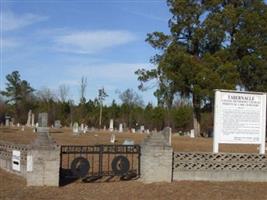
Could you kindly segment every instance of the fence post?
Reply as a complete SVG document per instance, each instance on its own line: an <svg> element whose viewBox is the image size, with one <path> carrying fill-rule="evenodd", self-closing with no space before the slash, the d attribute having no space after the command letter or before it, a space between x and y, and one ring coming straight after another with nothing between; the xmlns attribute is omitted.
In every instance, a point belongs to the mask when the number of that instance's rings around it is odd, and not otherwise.
<svg viewBox="0 0 267 200"><path fill-rule="evenodd" d="M171 132L171 128L166 128L160 132L154 133L145 139L145 140L141 145L141 176L140 180L145 183L160 182L172 182L172 164L173 150L170 143Z"/></svg>
<svg viewBox="0 0 267 200"><path fill-rule="evenodd" d="M60 158L60 148L56 146L56 145L52 140L49 135L49 130L47 127L47 113L40 113L39 115L38 122L41 127L37 129L37 138L32 145L32 149L28 152L28 156L32 156L32 163L28 163L28 165L32 165L32 170L27 172L27 186L59 186L59 180Z"/></svg>

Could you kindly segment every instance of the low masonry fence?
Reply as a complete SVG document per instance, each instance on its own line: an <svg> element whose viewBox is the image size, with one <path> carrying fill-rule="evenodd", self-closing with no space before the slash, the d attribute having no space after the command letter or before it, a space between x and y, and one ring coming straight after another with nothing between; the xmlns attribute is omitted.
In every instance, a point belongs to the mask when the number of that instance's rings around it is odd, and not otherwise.
<svg viewBox="0 0 267 200"><path fill-rule="evenodd" d="M23 177L26 178L27 172L27 152L31 149L30 145L20 144L16 144L11 142L3 141L0 140L0 168L1 168L12 173L14 173ZM12 161L13 153L14 150L20 152L20 162L18 166L19 168L19 170L14 170L12 166L13 165Z"/></svg>
<svg viewBox="0 0 267 200"><path fill-rule="evenodd" d="M246 153L220 153L212 154L214 153L188 152L173 152L173 180L197 180L220 181L248 181L267 182L267 158L265 155Z"/></svg>

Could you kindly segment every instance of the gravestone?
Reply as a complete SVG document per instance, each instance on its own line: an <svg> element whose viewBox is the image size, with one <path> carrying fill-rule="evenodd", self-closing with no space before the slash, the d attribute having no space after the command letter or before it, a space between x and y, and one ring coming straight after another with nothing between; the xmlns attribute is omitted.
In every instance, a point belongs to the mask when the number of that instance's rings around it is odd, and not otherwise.
<svg viewBox="0 0 267 200"><path fill-rule="evenodd" d="M115 134L112 134L111 137L110 141L113 145L115 142Z"/></svg>
<svg viewBox="0 0 267 200"><path fill-rule="evenodd" d="M191 129L190 134L190 138L195 138L194 129Z"/></svg>
<svg viewBox="0 0 267 200"><path fill-rule="evenodd" d="M56 120L54 123L54 127L58 129L62 127L61 125L61 121L60 120Z"/></svg>
<svg viewBox="0 0 267 200"><path fill-rule="evenodd" d="M155 132L147 136L141 145L141 176L140 181L147 183L160 182L164 181L167 182L171 182L172 178L172 158L173 150L171 146L171 128L166 128L160 132Z"/></svg>
<svg viewBox="0 0 267 200"><path fill-rule="evenodd" d="M119 126L119 133L122 133L123 131L123 124L120 123Z"/></svg>
<svg viewBox="0 0 267 200"><path fill-rule="evenodd" d="M123 143L123 145L134 145L134 141L130 139L125 139Z"/></svg>
<svg viewBox="0 0 267 200"><path fill-rule="evenodd" d="M144 133L145 129L144 125L143 125L141 126L140 127L140 132L143 133Z"/></svg>
<svg viewBox="0 0 267 200"><path fill-rule="evenodd" d="M84 134L88 132L88 126L86 125L83 131Z"/></svg>
<svg viewBox="0 0 267 200"><path fill-rule="evenodd" d="M84 130L84 124L82 122L80 129L83 133Z"/></svg>
<svg viewBox="0 0 267 200"><path fill-rule="evenodd" d="M34 127L35 125L35 117L34 113L32 113L31 120L31 126Z"/></svg>
<svg viewBox="0 0 267 200"><path fill-rule="evenodd" d="M135 128L132 128L131 131L133 133L137 132L136 131Z"/></svg>
<svg viewBox="0 0 267 200"><path fill-rule="evenodd" d="M32 112L33 111L29 110L28 115L27 122L26 126L29 127L31 126L31 122Z"/></svg>
<svg viewBox="0 0 267 200"><path fill-rule="evenodd" d="M113 132L112 131L114 130L113 123L114 123L113 119L110 119L109 131Z"/></svg>
<svg viewBox="0 0 267 200"><path fill-rule="evenodd" d="M5 126L10 126L10 116L5 116Z"/></svg>
<svg viewBox="0 0 267 200"><path fill-rule="evenodd" d="M73 125L73 133L74 135L78 135L79 133L79 125L76 121Z"/></svg>

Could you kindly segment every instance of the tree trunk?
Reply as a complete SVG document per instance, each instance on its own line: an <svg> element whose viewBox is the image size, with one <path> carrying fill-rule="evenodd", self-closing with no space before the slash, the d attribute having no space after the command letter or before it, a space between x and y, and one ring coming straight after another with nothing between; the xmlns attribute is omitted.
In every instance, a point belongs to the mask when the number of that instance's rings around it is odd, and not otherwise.
<svg viewBox="0 0 267 200"><path fill-rule="evenodd" d="M200 119L200 103L196 97L197 96L193 95L193 100L192 98L193 106L193 122L194 134L196 137L200 137L201 135Z"/></svg>
<svg viewBox="0 0 267 200"><path fill-rule="evenodd" d="M199 120L197 116L199 115L195 112L195 109L193 112L193 124L194 132L195 136L200 137L201 136L200 131L200 118Z"/></svg>

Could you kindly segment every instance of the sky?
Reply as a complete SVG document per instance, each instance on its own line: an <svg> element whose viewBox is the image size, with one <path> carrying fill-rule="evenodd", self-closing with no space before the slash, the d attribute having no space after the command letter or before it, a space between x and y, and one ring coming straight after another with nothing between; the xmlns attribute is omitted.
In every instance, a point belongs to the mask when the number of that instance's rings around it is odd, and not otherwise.
<svg viewBox="0 0 267 200"><path fill-rule="evenodd" d="M6 81L5 76L16 70L20 72L22 79L28 81L34 89L50 88L56 95L60 85L66 85L69 89L69 98L78 102L80 97L80 84L82 76L87 78L86 99L94 99L98 94L98 90L103 87L109 96L105 99L105 104L110 104L114 98L118 102L118 91L124 91L129 87L141 95L145 103L151 102L156 105L156 99L153 95L155 88L142 92L138 90L139 83L134 72L140 68L150 69L154 67L148 60L157 52L145 42L146 34L155 31L162 31L168 33L168 22L170 15L165 0L42 0L1 0L1 72L0 89L4 90Z"/></svg>

